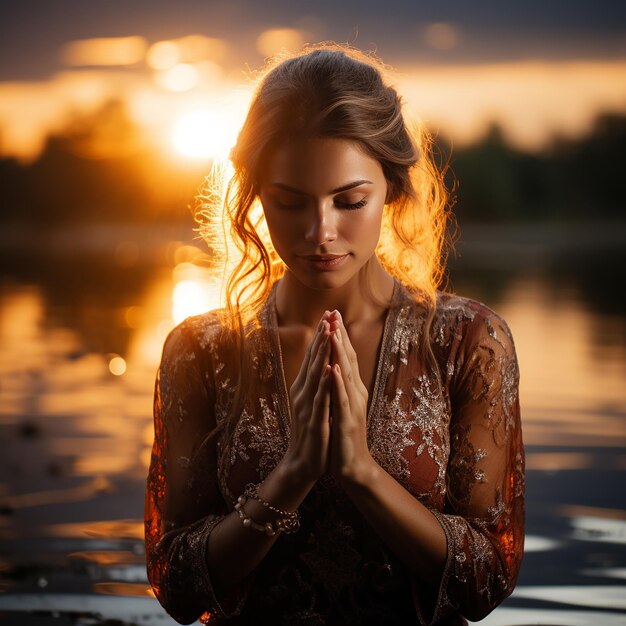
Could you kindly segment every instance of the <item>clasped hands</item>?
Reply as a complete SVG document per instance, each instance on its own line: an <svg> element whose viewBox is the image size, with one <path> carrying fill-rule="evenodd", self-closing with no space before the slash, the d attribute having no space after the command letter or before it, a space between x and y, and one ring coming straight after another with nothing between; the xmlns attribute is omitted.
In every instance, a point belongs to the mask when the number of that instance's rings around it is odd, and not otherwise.
<svg viewBox="0 0 626 626"><path fill-rule="evenodd" d="M290 390L292 414L291 421L291 433L288 454L308 477L315 480L324 472L334 475L343 482L358 482L366 479L368 469L375 465L367 445L366 419L368 392L360 376L357 357L339 311L327 312L323 316L305 355L301 368Z"/></svg>

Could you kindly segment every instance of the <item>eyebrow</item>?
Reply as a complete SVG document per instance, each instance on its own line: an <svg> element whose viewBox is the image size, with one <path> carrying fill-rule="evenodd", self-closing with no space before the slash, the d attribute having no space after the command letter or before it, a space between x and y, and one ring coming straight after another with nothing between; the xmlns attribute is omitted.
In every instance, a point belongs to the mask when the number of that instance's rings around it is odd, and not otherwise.
<svg viewBox="0 0 626 626"><path fill-rule="evenodd" d="M337 188L329 193L334 194L342 192L364 184L373 184L373 182L365 179L360 179L347 184ZM268 186L284 189L284 190L299 194L303 194L302 191L290 186L283 183L277 182L271 182Z"/></svg>

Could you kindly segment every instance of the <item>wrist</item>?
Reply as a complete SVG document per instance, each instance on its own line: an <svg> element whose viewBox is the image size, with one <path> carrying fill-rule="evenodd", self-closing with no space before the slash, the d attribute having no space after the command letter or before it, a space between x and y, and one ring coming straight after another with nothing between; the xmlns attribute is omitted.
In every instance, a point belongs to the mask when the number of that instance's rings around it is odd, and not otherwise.
<svg viewBox="0 0 626 626"><path fill-rule="evenodd" d="M310 466L300 458L287 452L277 467L276 470L280 476L282 482L292 488L309 490L317 481L319 477L315 472L311 470Z"/></svg>
<svg viewBox="0 0 626 626"><path fill-rule="evenodd" d="M315 483L305 478L298 462L285 457L275 468L266 479L259 484L258 491L259 495L277 507L289 511L295 511Z"/></svg>
<svg viewBox="0 0 626 626"><path fill-rule="evenodd" d="M343 471L340 477L340 481L344 489L348 490L352 489L357 490L369 489L377 479L382 469L369 453L366 458L362 459Z"/></svg>

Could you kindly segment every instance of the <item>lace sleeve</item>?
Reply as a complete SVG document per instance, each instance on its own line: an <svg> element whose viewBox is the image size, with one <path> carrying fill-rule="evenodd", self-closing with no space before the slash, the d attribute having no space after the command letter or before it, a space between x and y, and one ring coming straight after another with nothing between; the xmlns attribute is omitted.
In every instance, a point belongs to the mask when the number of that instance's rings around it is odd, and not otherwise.
<svg viewBox="0 0 626 626"><path fill-rule="evenodd" d="M432 620L436 622L449 613L458 612L472 621L482 619L507 597L515 586L523 554L524 532L524 454L521 431L518 389L519 383L519 368L512 336L505 321L486 307L481 307L468 327L459 347L450 389L452 410L450 433L450 455L447 472L447 499L444 513L434 511L447 536L448 554Z"/></svg>
<svg viewBox="0 0 626 626"><path fill-rule="evenodd" d="M207 350L202 348L194 336L196 330L193 317L174 329L167 337L156 378L154 398L154 441L147 483L145 503L145 536L148 577L157 598L168 613L179 623L188 624L198 620L210 623L215 619L239 613L247 596L248 584L232 591L230 597L218 600L212 586L206 558L206 549L210 533L227 513L228 509L217 487L216 453L213 441L207 442L205 437L215 427L213 381L211 365Z"/></svg>

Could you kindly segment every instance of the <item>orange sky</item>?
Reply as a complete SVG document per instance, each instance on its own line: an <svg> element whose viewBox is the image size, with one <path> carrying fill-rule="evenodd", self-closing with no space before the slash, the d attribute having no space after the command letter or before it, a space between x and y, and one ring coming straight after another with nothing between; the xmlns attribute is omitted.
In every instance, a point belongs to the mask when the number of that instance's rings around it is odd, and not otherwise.
<svg viewBox="0 0 626 626"><path fill-rule="evenodd" d="M69 42L61 49L60 58L67 68L45 80L33 82L0 82L0 153L26 160L36 158L48 133L61 128L73 112L94 110L108 97L121 97L126 101L134 120L163 151L181 156L207 158L214 155L206 153L207 136L213 140L213 152L224 154L234 139L244 114L249 95L246 67L229 76L221 65L228 47L218 39L194 34L174 40L149 43L142 37L101 38ZM415 113L433 129L450 137L457 146L476 140L492 120L501 123L509 140L519 147L532 150L543 147L555 133L574 137L587 131L598 112L626 110L626 60L562 61L543 60L469 65L428 65L398 67L394 79L409 111ZM283 45L293 49L303 43L303 35L294 29L272 29L259 35L258 45L267 55ZM440 29L432 35L450 42L455 32ZM222 137L215 142L218 131Z"/></svg>

